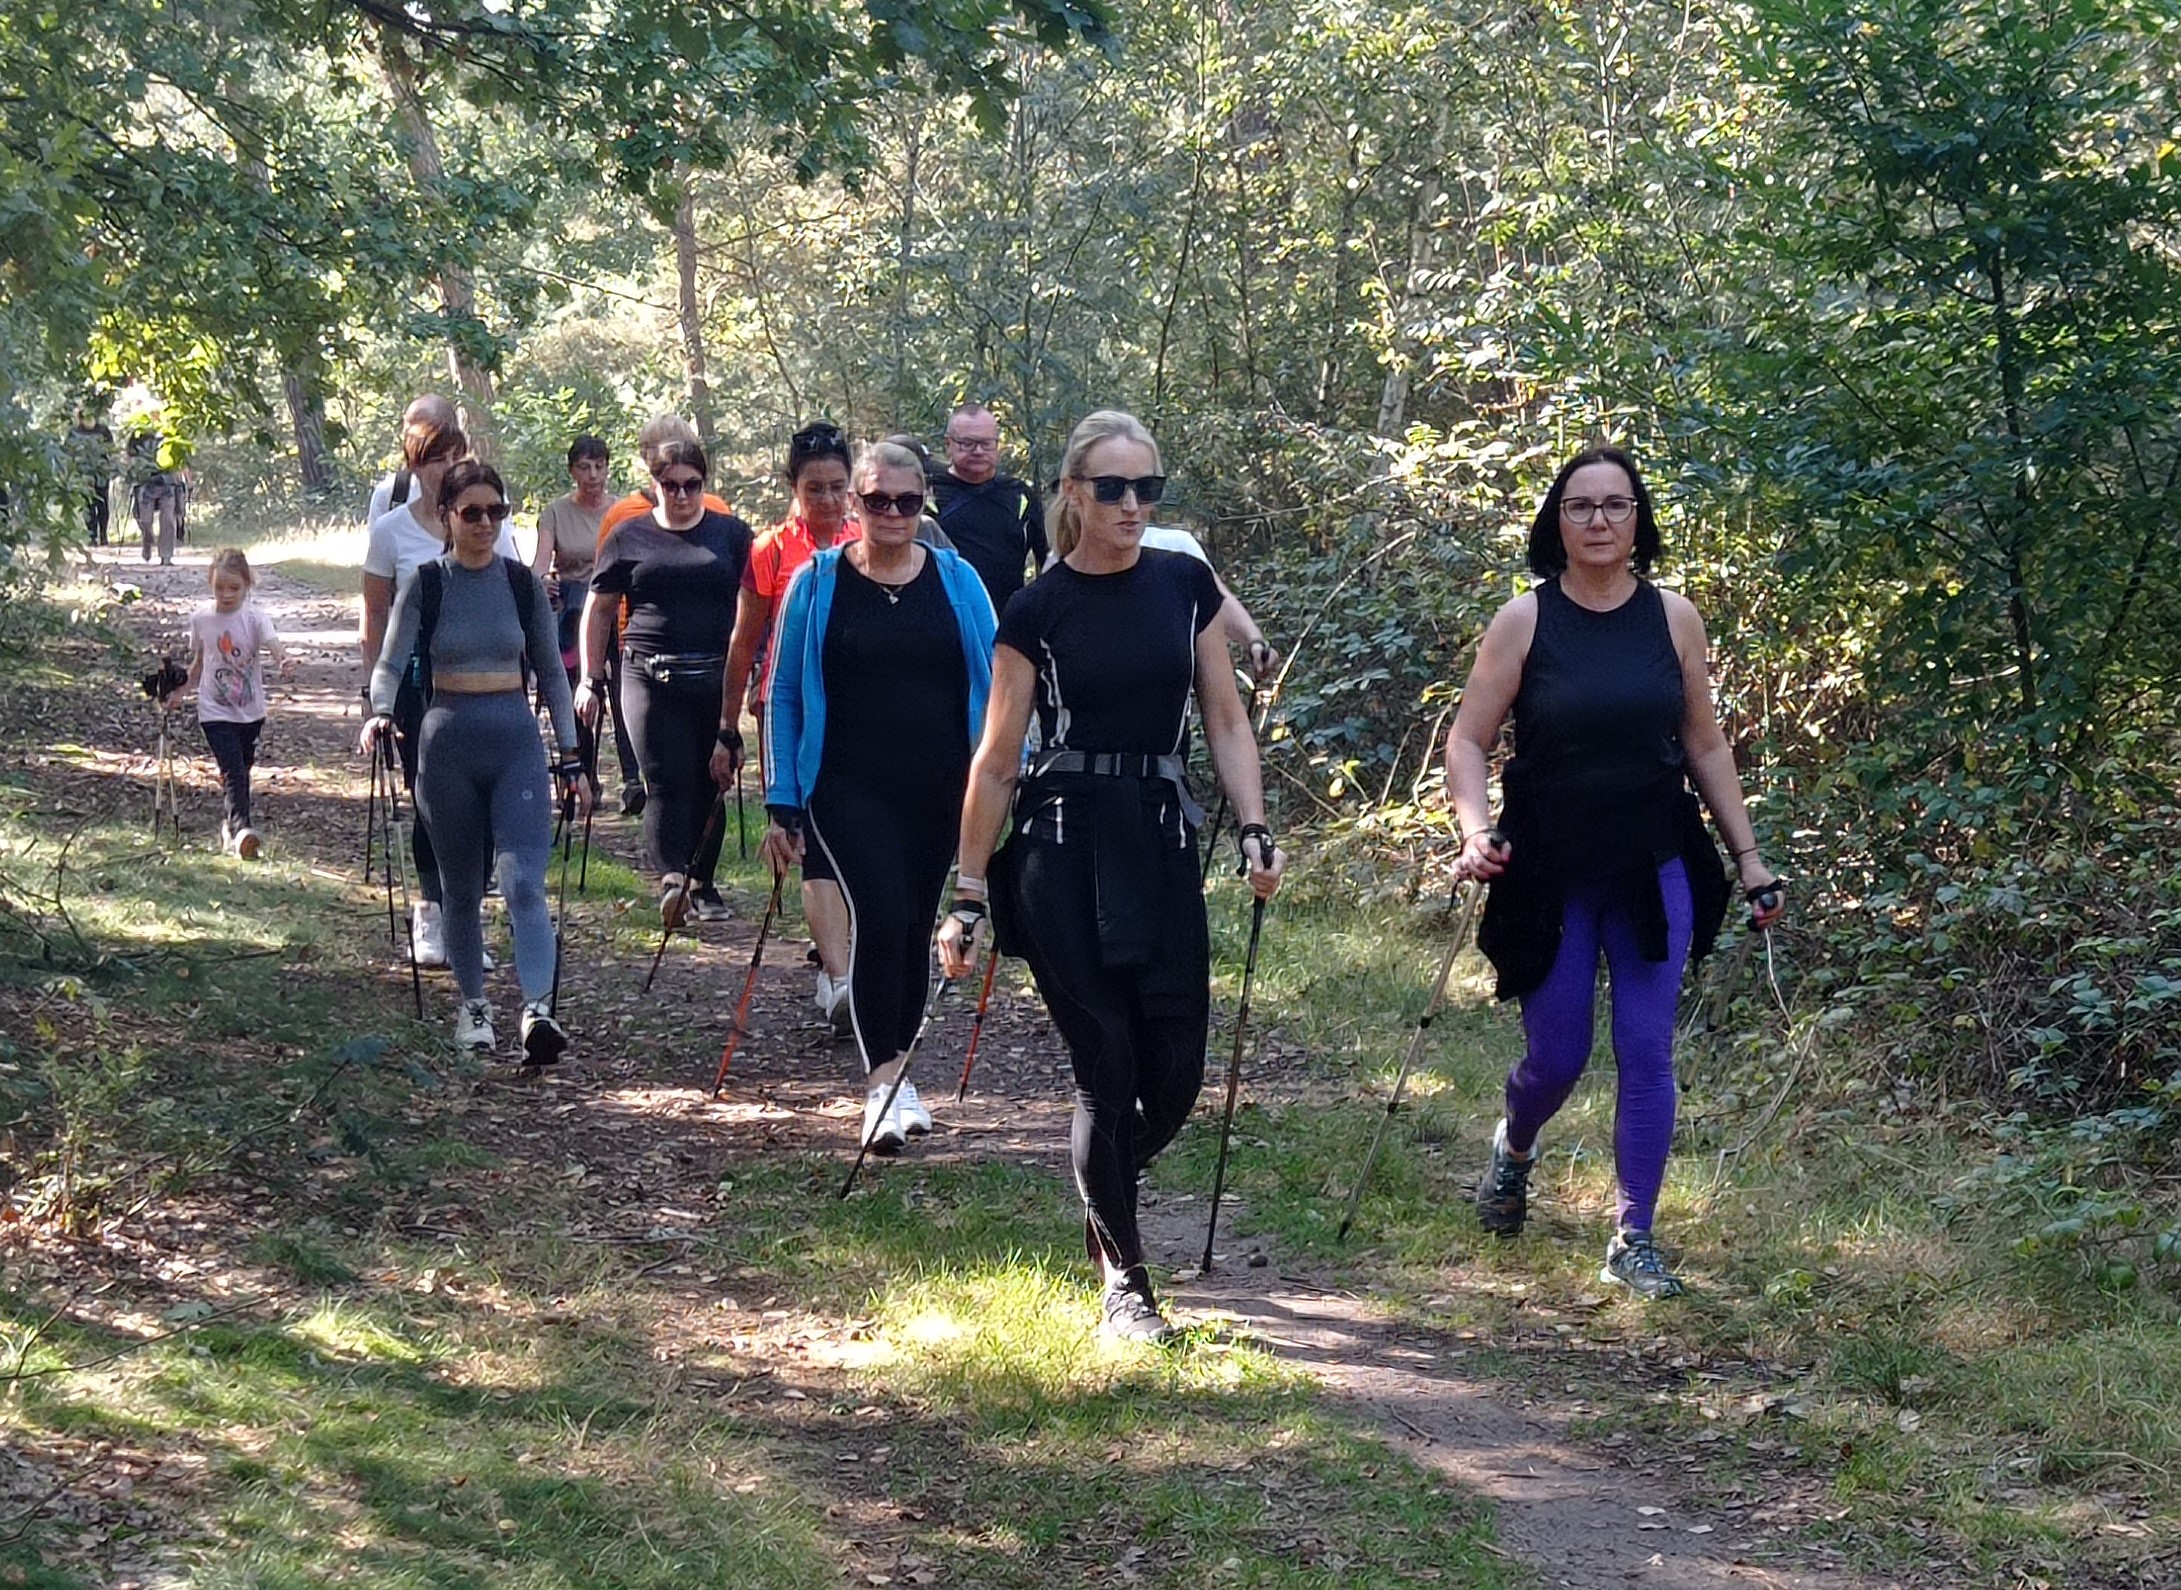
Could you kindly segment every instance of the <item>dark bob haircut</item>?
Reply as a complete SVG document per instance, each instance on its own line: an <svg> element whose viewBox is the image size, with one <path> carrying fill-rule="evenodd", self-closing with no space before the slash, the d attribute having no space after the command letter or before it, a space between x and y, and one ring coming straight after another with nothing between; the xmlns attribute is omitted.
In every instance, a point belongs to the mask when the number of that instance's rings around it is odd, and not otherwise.
<svg viewBox="0 0 2181 1590"><path fill-rule="evenodd" d="M1637 506L1636 529L1631 562L1637 574L1648 575L1662 548L1652 498L1630 454L1616 447L1600 445L1589 447L1568 460L1558 472L1533 521L1527 549L1528 567L1541 578L1553 578L1564 572L1568 561L1561 531L1561 505L1568 479L1576 470L1597 462L1618 466L1628 477Z"/></svg>
<svg viewBox="0 0 2181 1590"><path fill-rule="evenodd" d="M491 487L503 501L507 499L507 493L501 476L492 465L474 458L464 458L450 467L441 482L437 507L442 517L449 513L462 493L481 484Z"/></svg>
<svg viewBox="0 0 2181 1590"><path fill-rule="evenodd" d="M571 471L577 463L586 459L594 459L610 462L610 451L602 439L593 435L580 435L573 441L567 451L566 462Z"/></svg>
<svg viewBox="0 0 2181 1590"><path fill-rule="evenodd" d="M655 480L669 468L678 465L693 468L702 476L709 476L708 457L701 444L692 440L681 439L667 442L657 448L651 458L650 472Z"/></svg>
<svg viewBox="0 0 2181 1590"><path fill-rule="evenodd" d="M796 483L803 468L811 462L826 459L836 459L845 466L852 466L852 461L847 437L837 425L822 421L810 424L794 433L790 439L784 476L791 486Z"/></svg>

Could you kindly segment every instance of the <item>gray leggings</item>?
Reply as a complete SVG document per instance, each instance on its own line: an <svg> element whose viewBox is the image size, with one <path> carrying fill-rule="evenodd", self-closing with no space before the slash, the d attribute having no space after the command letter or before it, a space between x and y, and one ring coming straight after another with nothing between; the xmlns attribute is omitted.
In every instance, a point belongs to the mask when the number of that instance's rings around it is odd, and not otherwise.
<svg viewBox="0 0 2181 1590"><path fill-rule="evenodd" d="M527 698L519 690L485 694L440 694L424 714L415 795L436 851L442 890L444 947L463 999L484 997L483 946L479 913L493 845L497 844L499 884L513 929L516 973L526 1002L548 996L553 980L555 949L545 879L551 849L554 811L543 744Z"/></svg>

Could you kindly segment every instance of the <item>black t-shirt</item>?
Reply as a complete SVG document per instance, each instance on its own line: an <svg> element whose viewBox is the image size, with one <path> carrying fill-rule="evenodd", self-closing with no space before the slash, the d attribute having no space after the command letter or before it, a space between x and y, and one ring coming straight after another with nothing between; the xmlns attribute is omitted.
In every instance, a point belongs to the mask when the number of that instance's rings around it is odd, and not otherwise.
<svg viewBox="0 0 2181 1590"><path fill-rule="evenodd" d="M1042 506L1035 488L1020 480L1003 474L975 485L960 481L950 472L941 472L932 481L938 498L938 523L957 551L974 568L998 612L1004 609L1010 597L1024 587L1026 557L1042 568L1048 553Z"/></svg>
<svg viewBox="0 0 2181 1590"><path fill-rule="evenodd" d="M629 615L624 634L624 645L638 654L724 654L735 622L739 588L754 536L749 526L739 518L710 511L687 532L667 531L647 515L623 522L606 535L591 576L591 591L628 599Z"/></svg>
<svg viewBox="0 0 2181 1590"><path fill-rule="evenodd" d="M1036 710L1045 749L1170 755L1185 751L1198 635L1216 620L1223 598L1209 567L1187 554L1144 549L1133 567L1115 574L1087 575L1059 563L1010 600L999 622L997 642L1027 657L1037 669ZM1017 815L1031 834L1058 839L1065 829L1064 800L1038 804Z"/></svg>
<svg viewBox="0 0 2181 1590"><path fill-rule="evenodd" d="M841 559L822 646L826 717L819 778L821 786L829 776L851 779L882 790L909 784L920 792L935 787L950 790L958 801L972 753L968 737L968 675L961 634L933 556L926 555L924 568L909 582L891 591Z"/></svg>

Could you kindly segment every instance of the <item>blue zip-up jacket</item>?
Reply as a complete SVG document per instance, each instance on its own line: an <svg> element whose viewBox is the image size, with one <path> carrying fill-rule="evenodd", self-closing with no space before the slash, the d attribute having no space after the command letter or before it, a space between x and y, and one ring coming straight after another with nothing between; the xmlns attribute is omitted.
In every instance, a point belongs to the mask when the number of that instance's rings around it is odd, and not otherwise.
<svg viewBox="0 0 2181 1590"><path fill-rule="evenodd" d="M773 636L774 667L767 710L768 780L764 797L768 808L804 809L818 778L823 752L826 717L823 647L844 548L837 545L818 552L791 580ZM925 548L935 562L962 639L968 683L968 732L972 751L978 746L992 682L992 662L998 622L983 582L968 563L952 550Z"/></svg>

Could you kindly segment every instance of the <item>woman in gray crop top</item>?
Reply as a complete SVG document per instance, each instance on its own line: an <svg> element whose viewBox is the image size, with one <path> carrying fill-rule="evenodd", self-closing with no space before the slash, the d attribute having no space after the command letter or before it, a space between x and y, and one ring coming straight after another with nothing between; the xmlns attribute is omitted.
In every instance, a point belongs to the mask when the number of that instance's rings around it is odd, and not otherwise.
<svg viewBox="0 0 2181 1590"><path fill-rule="evenodd" d="M550 1065L567 1047L567 1037L550 1008L556 952L545 881L556 808L570 799L587 812L593 794L581 774L569 688L561 666L554 618L541 581L527 567L496 555L495 543L509 509L500 475L488 464L466 459L450 468L439 488L438 513L449 534L448 554L423 566L397 597L369 690L373 715L360 742L368 754L391 732L400 672L389 660L422 653L428 701L420 732L416 800L436 843L445 899L445 949L461 995L455 1037L463 1047L488 1051L497 1044L484 989L483 945L478 912L495 845L500 884L513 931L516 970L524 1004L521 1027L524 1064ZM544 693L560 754L550 773L559 786L557 802L527 692L526 668Z"/></svg>

